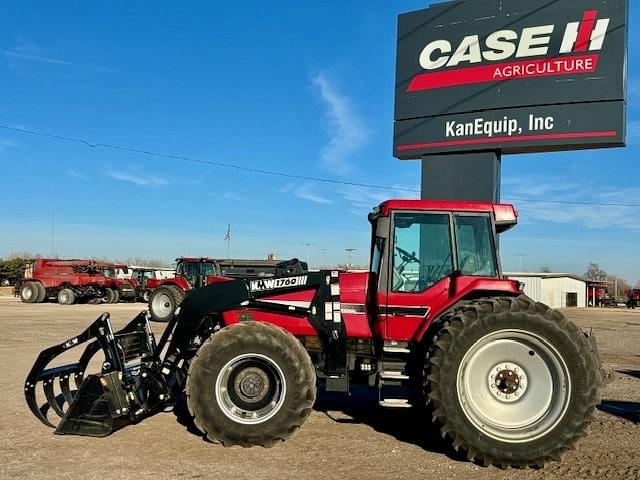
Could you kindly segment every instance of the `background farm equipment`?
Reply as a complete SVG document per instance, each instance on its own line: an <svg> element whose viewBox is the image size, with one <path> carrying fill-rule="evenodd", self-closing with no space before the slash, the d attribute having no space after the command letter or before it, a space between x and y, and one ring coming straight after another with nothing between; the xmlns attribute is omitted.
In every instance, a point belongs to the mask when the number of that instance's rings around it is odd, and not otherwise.
<svg viewBox="0 0 640 480"><path fill-rule="evenodd" d="M218 282L190 290L156 344L145 311L114 333L107 313L101 316L80 335L41 352L25 382L26 400L34 415L60 433L102 436L175 404L183 392L195 425L210 439L226 445L270 446L288 438L309 416L319 386L327 391L349 393L354 385L369 386L377 392L380 406L428 408L442 436L474 462L503 466L540 466L558 458L584 434L599 400L603 377L593 337L588 337L561 314L522 295L520 282L502 278L495 248L497 234L516 224L514 207L487 203L396 200L385 202L369 216L373 229L369 272L324 271L253 279L218 278ZM59 355L86 343L85 350L77 363L49 366ZM96 354L99 373L87 373ZM43 386L45 406L38 399L38 384ZM56 425L52 419L54 413L63 419Z"/></svg>
<svg viewBox="0 0 640 480"><path fill-rule="evenodd" d="M50 298L54 298L61 304L72 304L78 302L101 303L117 303L121 297L133 299L136 292L131 281L119 279L115 277L116 264L83 259L53 259L39 258L27 263L24 278L19 288L21 300L25 303L40 303Z"/></svg>
<svg viewBox="0 0 640 480"><path fill-rule="evenodd" d="M154 321L165 322L170 320L175 310L180 304L188 291L229 278L264 278L305 273L308 268L306 263L295 259L285 261L271 260L257 260L235 259L220 260L207 257L178 257L176 261L176 277L157 280L153 279L147 280L147 288L150 292L148 302L150 315Z"/></svg>
<svg viewBox="0 0 640 480"><path fill-rule="evenodd" d="M99 268L105 278L105 294L103 298L105 303L117 303L121 301L127 301L132 302L136 300L137 296L137 284L134 280L120 277L117 272L123 272L125 275L128 274L128 268L125 264L100 263Z"/></svg>

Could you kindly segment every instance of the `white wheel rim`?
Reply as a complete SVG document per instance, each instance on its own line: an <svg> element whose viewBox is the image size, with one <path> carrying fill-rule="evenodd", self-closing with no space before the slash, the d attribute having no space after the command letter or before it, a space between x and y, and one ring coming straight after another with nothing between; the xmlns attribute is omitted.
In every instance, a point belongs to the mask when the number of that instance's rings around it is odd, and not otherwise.
<svg viewBox="0 0 640 480"><path fill-rule="evenodd" d="M25 300L28 300L32 298L33 297L33 293L32 289L28 286L24 286L22 290L22 295Z"/></svg>
<svg viewBox="0 0 640 480"><path fill-rule="evenodd" d="M215 389L216 398L223 413L233 421L242 424L260 424L270 419L279 411L283 404L286 396L286 381L282 370L273 360L262 354L249 353L237 356L228 362L221 370L216 380Z"/></svg>
<svg viewBox="0 0 640 480"><path fill-rule="evenodd" d="M169 295L165 293L161 293L156 295L155 295L152 301L152 308L154 313L158 316L162 318L168 317L172 312L172 304L171 299Z"/></svg>
<svg viewBox="0 0 640 480"><path fill-rule="evenodd" d="M568 407L571 391L571 385L567 367L562 357L548 341L531 332L519 330L500 330L482 337L466 353L457 372L457 386L460 405L467 419L486 435L498 440L511 443L528 442L545 435L553 429L563 417Z"/></svg>
<svg viewBox="0 0 640 480"><path fill-rule="evenodd" d="M67 292L61 292L59 296L59 302L62 303L67 303L68 301L68 296Z"/></svg>

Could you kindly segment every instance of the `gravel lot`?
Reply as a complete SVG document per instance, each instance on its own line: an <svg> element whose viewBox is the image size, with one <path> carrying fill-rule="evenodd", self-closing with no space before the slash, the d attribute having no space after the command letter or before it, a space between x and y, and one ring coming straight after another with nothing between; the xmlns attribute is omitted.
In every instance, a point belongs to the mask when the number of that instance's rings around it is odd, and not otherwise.
<svg viewBox="0 0 640 480"><path fill-rule="evenodd" d="M129 478L180 479L199 478L250 479L350 478L371 479L402 478L490 479L551 478L601 478L640 479L640 312L620 309L568 309L564 313L585 329L593 327L605 366L610 375L603 402L587 438L559 463L552 463L543 470L500 470L496 468L483 468L461 460L439 441L438 434L426 423L417 422L409 412L377 409L365 393L349 398L321 396L311 417L301 430L288 441L273 448L226 448L203 441L181 416L172 412L160 414L101 439L69 436L56 436L30 413L23 398L23 382L37 355L41 350L79 333L103 311L110 310L116 328L122 326L145 306L140 304L60 306L56 304L26 305L15 299L0 297L0 364L3 368L0 384L3 408L0 414L0 449L2 456L0 479L72 478L93 479Z"/></svg>

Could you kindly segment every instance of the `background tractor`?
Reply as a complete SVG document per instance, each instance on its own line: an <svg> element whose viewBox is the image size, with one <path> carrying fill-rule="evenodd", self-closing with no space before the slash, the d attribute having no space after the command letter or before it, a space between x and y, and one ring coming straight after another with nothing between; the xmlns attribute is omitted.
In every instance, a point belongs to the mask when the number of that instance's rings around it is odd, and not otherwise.
<svg viewBox="0 0 640 480"><path fill-rule="evenodd" d="M178 257L176 261L176 275L172 278L147 280L148 299L149 311L154 321L167 322L172 318L175 310L183 300L187 292L193 289L230 278L261 278L302 273L307 272L307 264L296 259L284 261L272 260L263 260L231 259L223 260L206 257Z"/></svg>
<svg viewBox="0 0 640 480"><path fill-rule="evenodd" d="M356 384L370 387L383 407L427 409L443 437L474 462L508 467L540 466L559 457L585 434L599 400L603 377L593 337L588 337L558 312L523 295L520 282L503 278L496 250L497 234L517 224L513 206L478 202L393 200L381 204L368 216L373 228L369 272L322 271L253 279L224 279L190 291L156 343L145 311L116 333L105 313L79 335L40 353L23 386L29 408L42 422L56 428L56 433L101 436L174 405L183 394L196 427L209 439L224 445L270 446L284 440L304 424L314 405L318 388L348 394ZM52 359L89 341L78 362L49 368ZM94 354L102 353L100 373L90 374L86 371ZM37 385L42 385L46 406L38 402ZM416 414L416 429L422 430L423 416ZM55 425L54 412L63 419Z"/></svg>

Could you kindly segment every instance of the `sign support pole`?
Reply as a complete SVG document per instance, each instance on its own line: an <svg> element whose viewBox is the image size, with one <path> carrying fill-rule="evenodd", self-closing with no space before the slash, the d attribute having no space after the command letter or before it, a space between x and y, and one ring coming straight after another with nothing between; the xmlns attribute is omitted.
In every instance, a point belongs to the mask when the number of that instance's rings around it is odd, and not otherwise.
<svg viewBox="0 0 640 480"><path fill-rule="evenodd" d="M430 155L422 157L422 175L421 198L426 199L461 200L473 200L500 203L501 156L499 151L489 151L485 152L477 152L450 154Z"/></svg>

